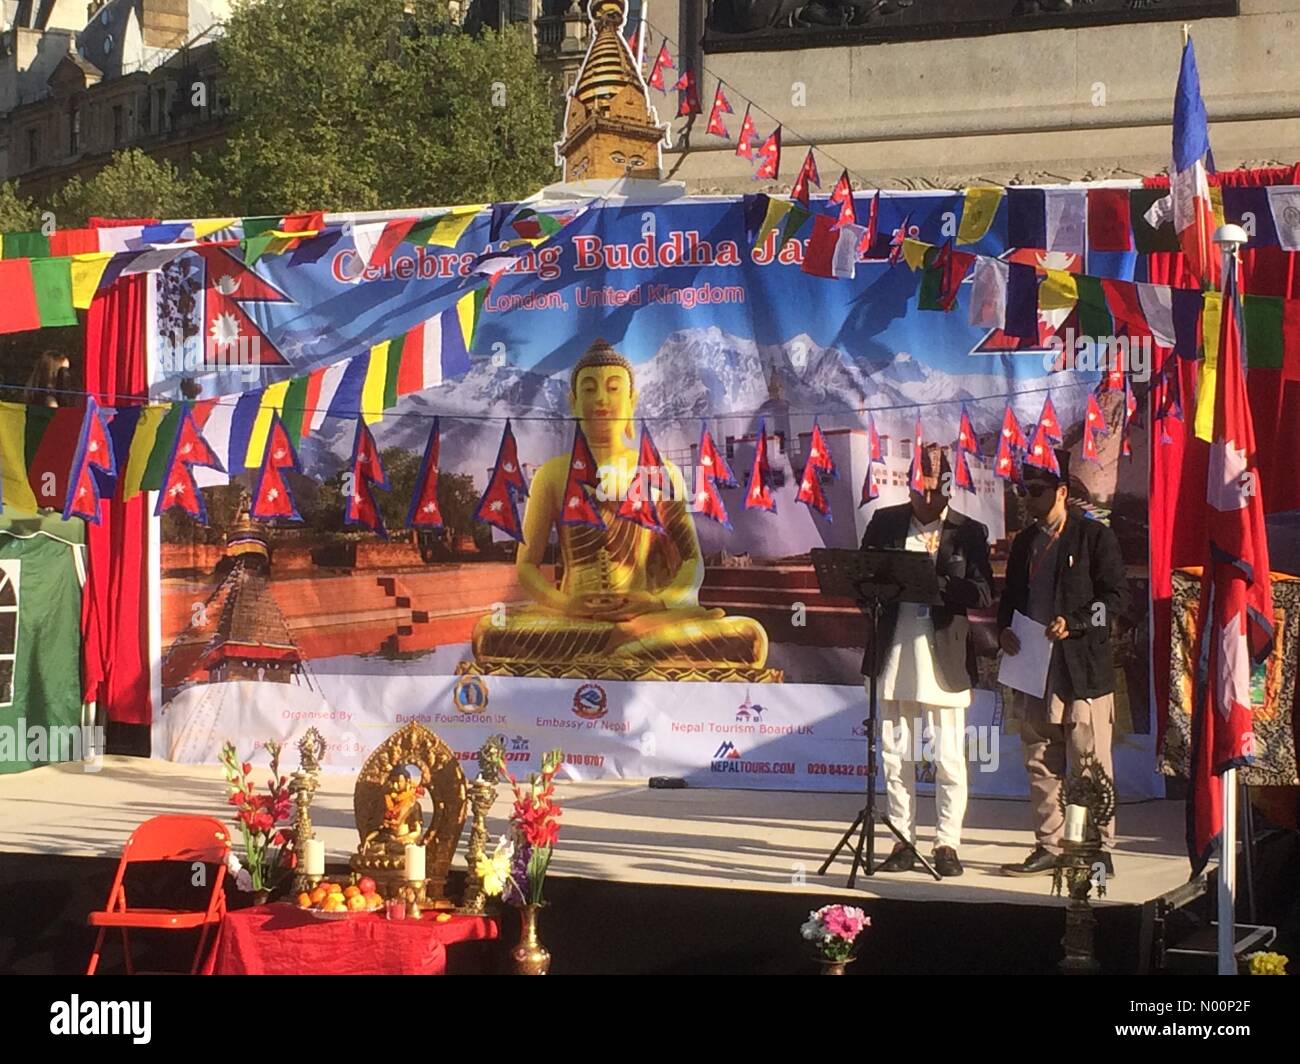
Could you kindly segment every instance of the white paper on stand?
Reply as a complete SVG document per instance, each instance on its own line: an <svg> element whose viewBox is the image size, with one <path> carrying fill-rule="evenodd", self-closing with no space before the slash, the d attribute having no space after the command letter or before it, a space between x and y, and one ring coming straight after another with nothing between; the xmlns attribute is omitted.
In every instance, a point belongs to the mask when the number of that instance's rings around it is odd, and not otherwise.
<svg viewBox="0 0 1300 1064"><path fill-rule="evenodd" d="M1015 610L1010 629L1018 638L1021 647L1016 655L1002 654L998 677L999 683L1038 698L1044 697L1053 644L1046 636L1046 627Z"/></svg>

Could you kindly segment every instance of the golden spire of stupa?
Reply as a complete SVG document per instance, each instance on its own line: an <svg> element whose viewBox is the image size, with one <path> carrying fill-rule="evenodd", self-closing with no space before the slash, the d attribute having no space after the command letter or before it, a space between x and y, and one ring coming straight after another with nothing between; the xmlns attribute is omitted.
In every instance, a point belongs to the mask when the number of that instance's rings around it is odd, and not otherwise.
<svg viewBox="0 0 1300 1064"><path fill-rule="evenodd" d="M590 15L592 28L591 43L565 109L564 139L556 145L557 163L563 167L565 181L635 177L658 179L660 175L660 148L667 140L668 126L659 124L644 81L622 33L627 14L624 0L591 0Z"/></svg>

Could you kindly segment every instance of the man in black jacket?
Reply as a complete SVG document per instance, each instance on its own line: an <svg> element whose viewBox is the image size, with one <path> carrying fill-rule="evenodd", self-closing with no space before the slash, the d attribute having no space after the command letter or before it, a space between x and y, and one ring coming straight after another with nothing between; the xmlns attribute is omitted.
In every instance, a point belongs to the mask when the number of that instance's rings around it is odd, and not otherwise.
<svg viewBox="0 0 1300 1064"><path fill-rule="evenodd" d="M912 491L911 502L876 510L862 540L862 548L899 548L928 552L934 558L943 605L930 607L897 602L882 609L879 636L878 696L880 700L882 762L886 775L889 816L897 829L915 843L915 763L927 732L936 769L936 827L935 870L945 877L963 874L957 850L967 801L965 714L976 673L966 611L987 607L992 601L986 529L981 523L948 509L952 476L940 446L932 444L921 451L924 492ZM916 861L908 850L899 843L878 870L888 872L912 870ZM869 676L873 663L870 635L862 673Z"/></svg>
<svg viewBox="0 0 1300 1064"><path fill-rule="evenodd" d="M1051 873L1059 860L1064 823L1059 797L1069 762L1092 753L1113 779L1114 666L1111 643L1111 623L1120 617L1129 604L1126 578L1117 538L1108 526L1067 505L1069 452L1057 450L1060 475L1027 465L1024 470L1025 507L1033 521L1013 541L998 613L999 641L1004 654L1018 654L1021 644L1010 628L1016 611L1047 627L1045 635L1054 644L1043 698L1006 688L1007 717L1019 720L1037 843L1035 848L1022 862L1001 866L1007 875L1025 876ZM1114 818L1102 836L1106 872L1114 874L1110 852L1114 838Z"/></svg>

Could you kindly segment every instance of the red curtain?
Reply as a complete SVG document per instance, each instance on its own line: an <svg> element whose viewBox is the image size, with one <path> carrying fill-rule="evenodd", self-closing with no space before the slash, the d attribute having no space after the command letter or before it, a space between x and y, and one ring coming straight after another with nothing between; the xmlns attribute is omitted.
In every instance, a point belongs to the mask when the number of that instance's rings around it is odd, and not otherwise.
<svg viewBox="0 0 1300 1064"><path fill-rule="evenodd" d="M1153 669L1158 741L1162 740L1168 709L1171 620L1172 569L1203 564L1206 536L1203 518L1209 444L1195 439L1192 425L1199 363L1180 359L1177 366L1184 421L1165 420L1164 427L1172 442L1162 444L1160 426L1153 427L1150 497L1150 548L1153 642ZM1255 430L1262 491L1267 514L1300 508L1300 381L1287 381L1283 369L1249 369L1247 383ZM1243 293L1300 299L1300 255L1273 246L1242 252ZM1300 184L1300 162L1294 166L1232 171L1210 175L1210 184L1225 187L1256 187L1279 184ZM1147 256L1150 282L1196 288L1182 253L1158 253ZM1168 177L1160 176L1145 180L1147 187L1168 187ZM1300 358L1300 352L1287 352L1287 363Z"/></svg>
<svg viewBox="0 0 1300 1064"><path fill-rule="evenodd" d="M151 721L147 576L148 497L143 494L124 502L115 496L101 502L99 525L87 524L89 567L82 609L84 698L98 703L100 720L120 724L148 725ZM87 315L85 360L86 390L105 405L143 397L147 390L144 326L147 276L143 274L121 278L95 296Z"/></svg>

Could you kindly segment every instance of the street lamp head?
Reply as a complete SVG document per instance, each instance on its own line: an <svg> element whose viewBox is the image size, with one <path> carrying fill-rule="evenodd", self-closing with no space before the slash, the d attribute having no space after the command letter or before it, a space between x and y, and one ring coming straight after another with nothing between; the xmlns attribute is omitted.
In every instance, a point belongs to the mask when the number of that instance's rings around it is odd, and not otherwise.
<svg viewBox="0 0 1300 1064"><path fill-rule="evenodd" d="M1249 235L1242 226L1234 224L1227 224L1217 228L1213 237L1214 242L1224 246L1229 250L1234 250L1249 241Z"/></svg>

